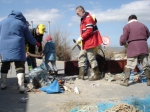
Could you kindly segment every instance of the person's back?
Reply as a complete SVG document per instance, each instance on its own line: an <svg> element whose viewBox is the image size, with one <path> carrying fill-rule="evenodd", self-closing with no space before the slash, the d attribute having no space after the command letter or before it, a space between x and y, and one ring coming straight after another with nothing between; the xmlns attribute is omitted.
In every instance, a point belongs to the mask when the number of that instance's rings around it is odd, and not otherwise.
<svg viewBox="0 0 150 112"><path fill-rule="evenodd" d="M0 40L1 38L0 45L0 53L2 56L2 60L5 61L26 61L25 52L25 46L24 41L25 37L31 43L35 45L36 44L36 40L34 39L30 39L31 35L26 25L26 20L22 14L22 13L17 11L13 11L8 17L0 22Z"/></svg>
<svg viewBox="0 0 150 112"><path fill-rule="evenodd" d="M16 70L18 81L19 89L21 93L24 92L24 79L25 63L26 59L25 50L25 39L30 43L34 45L38 44L37 43L35 39L33 37L29 31L29 30L26 24L26 20L22 13L18 11L12 11L7 18L1 21L0 24L0 53L2 56L1 76L1 89L5 89L7 87L6 84L7 75L8 71L10 68L10 63L13 62L14 62Z"/></svg>
<svg viewBox="0 0 150 112"><path fill-rule="evenodd" d="M143 24L137 21L137 19L136 15L130 15L128 18L128 22L123 29L123 33L120 38L120 45L122 46L124 45L125 47L127 43L128 44L127 49L127 64L126 64L124 80L119 84L123 86L127 86L129 85L128 81L129 81L131 69L132 71L136 66L139 59L140 59L141 64L144 71L144 73L147 79L147 86L150 86L150 73L148 59L148 49L147 40L149 37L149 31L147 27Z"/></svg>
<svg viewBox="0 0 150 112"><path fill-rule="evenodd" d="M127 25L123 28L124 30L122 37L121 35L120 43L121 45L126 43L126 41L128 42L127 53L127 57L132 57L137 56L143 54L148 54L148 49L147 40L149 37L149 31L147 27L142 23L141 23L134 19L133 19L129 21Z"/></svg>
<svg viewBox="0 0 150 112"><path fill-rule="evenodd" d="M50 60L56 60L56 54L55 43L52 41L46 43L46 47L44 48L45 58L45 59Z"/></svg>

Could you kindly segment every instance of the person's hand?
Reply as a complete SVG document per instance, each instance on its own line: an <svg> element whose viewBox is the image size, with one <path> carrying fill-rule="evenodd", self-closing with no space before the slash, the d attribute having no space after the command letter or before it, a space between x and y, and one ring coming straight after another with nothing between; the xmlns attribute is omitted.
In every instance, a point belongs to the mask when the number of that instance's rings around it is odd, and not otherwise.
<svg viewBox="0 0 150 112"><path fill-rule="evenodd" d="M26 53L26 57L27 59L30 55L29 54L31 53L27 52Z"/></svg>
<svg viewBox="0 0 150 112"><path fill-rule="evenodd" d="M78 44L83 40L82 37L79 37L77 41L76 40L76 44Z"/></svg>
<svg viewBox="0 0 150 112"><path fill-rule="evenodd" d="M40 47L41 46L39 42L36 43L37 47Z"/></svg>
<svg viewBox="0 0 150 112"><path fill-rule="evenodd" d="M43 53L42 51L39 52L41 56Z"/></svg>
<svg viewBox="0 0 150 112"><path fill-rule="evenodd" d="M127 48L129 46L126 44L124 44L124 47Z"/></svg>
<svg viewBox="0 0 150 112"><path fill-rule="evenodd" d="M41 56L43 57L44 55L42 52Z"/></svg>

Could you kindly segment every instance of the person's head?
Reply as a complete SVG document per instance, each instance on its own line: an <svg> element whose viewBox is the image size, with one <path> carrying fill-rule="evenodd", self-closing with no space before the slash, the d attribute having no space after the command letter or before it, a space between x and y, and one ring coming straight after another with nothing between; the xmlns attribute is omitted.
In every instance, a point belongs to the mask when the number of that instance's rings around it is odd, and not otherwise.
<svg viewBox="0 0 150 112"><path fill-rule="evenodd" d="M42 34L43 35L46 29L45 25L41 24L39 24L36 29L36 33L37 35L41 35Z"/></svg>
<svg viewBox="0 0 150 112"><path fill-rule="evenodd" d="M45 39L47 41L52 41L52 37L49 35L47 35Z"/></svg>
<svg viewBox="0 0 150 112"><path fill-rule="evenodd" d="M83 6L78 6L76 9L76 14L80 17L82 17L85 13L85 8L84 10Z"/></svg>
<svg viewBox="0 0 150 112"><path fill-rule="evenodd" d="M128 17L128 21L133 20L131 19L136 19L137 21L137 19L136 15L131 15Z"/></svg>

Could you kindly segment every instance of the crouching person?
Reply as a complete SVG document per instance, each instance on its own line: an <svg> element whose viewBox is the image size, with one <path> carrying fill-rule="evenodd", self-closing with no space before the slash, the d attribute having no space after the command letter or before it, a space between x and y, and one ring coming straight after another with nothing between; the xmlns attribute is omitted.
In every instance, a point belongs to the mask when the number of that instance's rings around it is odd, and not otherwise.
<svg viewBox="0 0 150 112"><path fill-rule="evenodd" d="M1 89L5 89L7 87L6 82L8 71L10 68L10 63L13 62L14 62L17 75L20 93L23 93L24 91L24 79L25 63L26 59L25 52L25 40L34 45L39 45L29 31L29 30L26 24L26 20L22 13L14 10L8 16L8 17L0 22L0 53L2 57L1 75Z"/></svg>

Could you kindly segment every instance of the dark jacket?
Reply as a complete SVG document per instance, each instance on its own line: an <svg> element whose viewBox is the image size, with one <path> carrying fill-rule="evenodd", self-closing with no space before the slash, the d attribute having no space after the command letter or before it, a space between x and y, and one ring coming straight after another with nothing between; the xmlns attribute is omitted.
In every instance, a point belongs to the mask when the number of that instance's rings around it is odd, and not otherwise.
<svg viewBox="0 0 150 112"><path fill-rule="evenodd" d="M30 31L33 36L37 41L37 43L38 41L41 45L38 50L38 52L42 51L42 45L43 35L36 35L36 28L32 28L34 29L30 29ZM29 52L35 54L35 46L31 45L33 44L28 43L29 48Z"/></svg>
<svg viewBox="0 0 150 112"><path fill-rule="evenodd" d="M44 49L43 54L44 52L45 58L46 60L55 61L56 59L56 54L55 43L52 41L50 41L46 43Z"/></svg>
<svg viewBox="0 0 150 112"><path fill-rule="evenodd" d="M144 54L148 55L148 47L147 40L149 37L149 31L147 27L143 24L135 20L130 20L128 24L124 26L123 31L123 33L120 38L120 44L121 46L126 44L127 43L128 43L127 52L127 56L128 58L133 57L140 55L146 55Z"/></svg>
<svg viewBox="0 0 150 112"><path fill-rule="evenodd" d="M15 11L12 11L10 15L5 19L0 22L0 53L2 56L2 61L26 61L25 50L25 40L27 41L34 46L36 45L36 41L29 31L29 30L26 24L26 20L22 13L14 10Z"/></svg>

